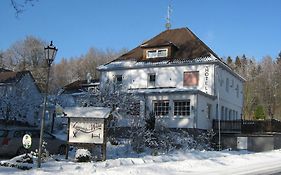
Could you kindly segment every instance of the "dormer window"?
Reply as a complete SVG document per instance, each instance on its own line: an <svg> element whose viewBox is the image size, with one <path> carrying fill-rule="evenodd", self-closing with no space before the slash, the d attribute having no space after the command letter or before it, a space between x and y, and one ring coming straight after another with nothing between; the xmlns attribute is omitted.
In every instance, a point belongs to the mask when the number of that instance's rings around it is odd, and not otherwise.
<svg viewBox="0 0 281 175"><path fill-rule="evenodd" d="M168 49L166 48L164 49L155 49L147 50L146 53L146 58L152 58L163 57L167 57L168 55Z"/></svg>

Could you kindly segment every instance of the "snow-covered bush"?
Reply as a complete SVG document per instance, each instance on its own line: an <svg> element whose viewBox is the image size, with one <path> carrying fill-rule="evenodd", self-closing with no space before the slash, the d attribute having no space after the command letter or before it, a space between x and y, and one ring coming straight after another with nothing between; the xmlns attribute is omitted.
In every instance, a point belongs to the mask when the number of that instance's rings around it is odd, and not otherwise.
<svg viewBox="0 0 281 175"><path fill-rule="evenodd" d="M174 131L168 128L162 126L154 129L149 129L145 127L142 127L135 131L131 136L132 140L132 147L134 151L139 152L144 152L145 148L149 148L153 150L152 153L153 155L157 155L158 153L169 152L176 149L185 149L208 150L212 150L211 140L214 135L213 131L202 132L194 134L190 134L188 131L182 130L178 130Z"/></svg>
<svg viewBox="0 0 281 175"><path fill-rule="evenodd" d="M89 150L85 149L77 149L75 156L75 158L77 161L78 162L89 162L91 159L91 154Z"/></svg>
<svg viewBox="0 0 281 175"><path fill-rule="evenodd" d="M42 148L41 158L42 162L43 162L47 161L50 157L49 151L46 149L47 141L46 143L43 139ZM36 149L34 153L32 150L31 155L38 158L39 151Z"/></svg>

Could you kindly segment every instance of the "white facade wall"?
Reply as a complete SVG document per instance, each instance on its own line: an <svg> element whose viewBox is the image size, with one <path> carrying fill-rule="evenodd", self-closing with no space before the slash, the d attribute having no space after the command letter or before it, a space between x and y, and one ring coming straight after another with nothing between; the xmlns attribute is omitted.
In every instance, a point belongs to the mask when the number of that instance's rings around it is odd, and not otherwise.
<svg viewBox="0 0 281 175"><path fill-rule="evenodd" d="M41 95L31 76L29 74L25 74L19 82L17 82L6 84L1 85L0 88L1 91L0 94L3 99L5 98L5 102L2 104L4 109L7 108L8 103L12 111L10 115L10 119L15 119L19 121L31 123L29 124L38 124L39 120L39 115L38 117L39 111L39 106L41 102Z"/></svg>
<svg viewBox="0 0 281 175"><path fill-rule="evenodd" d="M134 69L118 70L103 72L101 74L101 83L102 85L106 83L108 79L113 81L115 75L122 75L123 81L121 86L125 89L152 88L152 87L148 85L148 75L152 73L156 74L155 88L174 87L182 89L194 89L199 90L206 93L210 95L214 95L214 65L210 64L197 64L199 65L170 66L156 67L144 68ZM183 86L184 73L189 71L199 71L199 82L198 86L191 87L187 87Z"/></svg>
<svg viewBox="0 0 281 175"><path fill-rule="evenodd" d="M243 101L243 82L235 76L225 69L221 67L216 67L215 73L216 73L215 79L216 79L215 91L217 96L219 96L219 102L217 98L217 103L219 103L219 113L221 117L220 119L225 120L240 120L242 115ZM222 110L223 107L223 112Z"/></svg>
<svg viewBox="0 0 281 175"><path fill-rule="evenodd" d="M212 121L215 117L215 110L216 104L214 99L198 94L197 97L197 106L196 110L197 116L195 120L196 126L196 128L203 129L211 129L212 127ZM210 114L208 114L208 104L211 108L210 109Z"/></svg>
<svg viewBox="0 0 281 175"><path fill-rule="evenodd" d="M16 84L16 88L21 97L22 102L25 102L26 108L27 109L26 111L22 111L26 116L27 118L21 120L29 122L31 124L38 124L39 120L40 116L39 118L40 105L42 101L42 97L34 81L29 74L24 75L21 80Z"/></svg>
<svg viewBox="0 0 281 175"><path fill-rule="evenodd" d="M149 115L149 112L153 111L153 100L169 100L169 115L167 116L156 117L156 124L160 124L172 128L187 128L210 129L212 128L212 119L219 119L218 115L220 114L220 119L225 120L236 120L241 119L243 100L243 80L233 73L226 65L213 63L209 63L204 64L182 65L166 65L154 67L131 68L116 70L107 70L101 72L101 89L109 80L113 82L116 75L122 75L122 90L135 89L139 89L146 94L145 105L146 115ZM174 100L190 100L190 116L174 116L173 109L174 111ZM184 73L189 71L199 71L199 81L198 86L190 86L188 87L183 85L184 79ZM153 74L157 74L154 88L148 84L149 74ZM158 93L152 92L154 93L145 93L145 90L155 88ZM160 90L164 88L174 89L172 91L164 93ZM191 90L198 90L207 94L197 93L191 93ZM208 105L211 110L208 116ZM222 107L224 108L224 112L220 112ZM217 106L219 103L219 111L217 111ZM225 116L225 109L227 109L227 113Z"/></svg>
<svg viewBox="0 0 281 175"><path fill-rule="evenodd" d="M196 95L190 94L160 94L158 95L148 95L146 98L146 103L148 111L153 111L153 101L158 100L169 100L169 114L166 116L156 117L156 124L164 126L171 128L192 128L196 127L194 122L196 117L195 114L196 99ZM190 115L188 116L175 116L174 113L174 100L190 100Z"/></svg>

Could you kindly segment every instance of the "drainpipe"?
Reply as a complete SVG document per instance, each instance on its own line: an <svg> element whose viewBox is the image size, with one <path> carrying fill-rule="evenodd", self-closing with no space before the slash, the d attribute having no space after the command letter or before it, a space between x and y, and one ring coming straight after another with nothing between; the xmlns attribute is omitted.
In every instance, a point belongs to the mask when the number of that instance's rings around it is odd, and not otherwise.
<svg viewBox="0 0 281 175"><path fill-rule="evenodd" d="M219 132L218 130L219 138L218 138L219 140L218 141L219 151L221 151L221 121L220 106L220 98L219 87L218 89L219 85L219 79L220 81L219 77L220 79L219 75L218 70L217 68L220 66L216 65L215 68L215 73L217 80L215 81L216 85L217 96L218 112L218 128Z"/></svg>

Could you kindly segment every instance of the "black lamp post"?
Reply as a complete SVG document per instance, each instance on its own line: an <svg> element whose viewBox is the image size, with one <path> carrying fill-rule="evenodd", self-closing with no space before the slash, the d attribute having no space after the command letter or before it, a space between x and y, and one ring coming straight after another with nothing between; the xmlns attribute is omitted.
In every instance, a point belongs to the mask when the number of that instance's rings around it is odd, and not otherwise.
<svg viewBox="0 0 281 175"><path fill-rule="evenodd" d="M48 70L47 71L47 76L45 89L45 93L43 107L41 122L40 135L39 145L38 160L38 168L42 167L41 166L41 159L42 151L43 135L44 131L46 107L48 91L49 77L50 73L50 69L51 65L55 58L56 54L58 50L53 44L51 40L51 44L44 48L45 58L47 65Z"/></svg>

